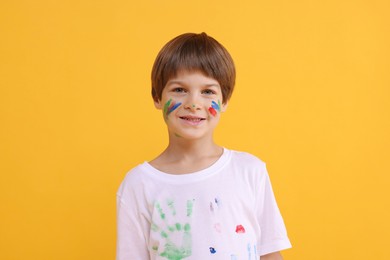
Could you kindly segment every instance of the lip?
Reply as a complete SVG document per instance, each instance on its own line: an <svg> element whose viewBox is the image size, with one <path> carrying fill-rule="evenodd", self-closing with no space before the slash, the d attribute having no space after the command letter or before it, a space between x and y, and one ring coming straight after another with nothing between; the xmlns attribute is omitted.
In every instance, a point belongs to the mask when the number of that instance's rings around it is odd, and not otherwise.
<svg viewBox="0 0 390 260"><path fill-rule="evenodd" d="M186 124L190 125L195 126L202 124L206 119L206 118L198 116L190 115L182 115L184 116L179 116L180 120Z"/></svg>

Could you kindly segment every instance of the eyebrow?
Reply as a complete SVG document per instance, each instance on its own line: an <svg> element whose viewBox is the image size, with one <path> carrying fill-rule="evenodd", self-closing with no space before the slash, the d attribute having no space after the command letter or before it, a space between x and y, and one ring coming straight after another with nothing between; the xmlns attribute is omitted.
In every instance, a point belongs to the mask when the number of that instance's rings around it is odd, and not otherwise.
<svg viewBox="0 0 390 260"><path fill-rule="evenodd" d="M184 85L184 86L187 85L183 82L179 80L171 80L169 81L168 81L167 85L175 84ZM205 87L219 87L219 84L211 83L209 84L202 85Z"/></svg>

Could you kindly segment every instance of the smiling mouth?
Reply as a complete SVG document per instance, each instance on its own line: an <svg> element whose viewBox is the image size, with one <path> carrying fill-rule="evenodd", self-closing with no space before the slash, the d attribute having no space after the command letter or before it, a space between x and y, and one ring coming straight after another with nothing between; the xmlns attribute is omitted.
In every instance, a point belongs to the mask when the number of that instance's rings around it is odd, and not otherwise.
<svg viewBox="0 0 390 260"><path fill-rule="evenodd" d="M205 120L205 118L196 117L192 117L184 116L179 118L181 119L193 122L199 122L203 120Z"/></svg>

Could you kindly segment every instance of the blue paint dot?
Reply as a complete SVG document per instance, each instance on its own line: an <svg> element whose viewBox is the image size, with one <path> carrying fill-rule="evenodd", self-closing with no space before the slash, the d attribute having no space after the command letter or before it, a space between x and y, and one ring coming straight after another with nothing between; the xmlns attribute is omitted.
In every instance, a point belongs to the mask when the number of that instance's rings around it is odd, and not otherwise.
<svg viewBox="0 0 390 260"><path fill-rule="evenodd" d="M210 253L213 254L217 253L216 252L215 248L211 247L208 249L210 249Z"/></svg>

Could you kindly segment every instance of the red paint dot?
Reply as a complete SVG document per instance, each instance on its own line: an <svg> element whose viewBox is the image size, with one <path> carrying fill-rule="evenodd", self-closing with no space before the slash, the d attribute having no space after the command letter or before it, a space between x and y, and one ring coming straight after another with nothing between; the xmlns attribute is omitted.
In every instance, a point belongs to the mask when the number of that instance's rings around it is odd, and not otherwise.
<svg viewBox="0 0 390 260"><path fill-rule="evenodd" d="M236 228L236 233L242 234L245 233L245 228L241 225L237 225Z"/></svg>

